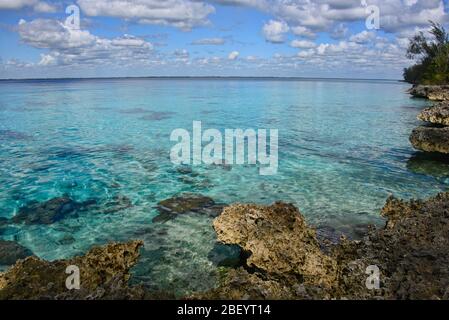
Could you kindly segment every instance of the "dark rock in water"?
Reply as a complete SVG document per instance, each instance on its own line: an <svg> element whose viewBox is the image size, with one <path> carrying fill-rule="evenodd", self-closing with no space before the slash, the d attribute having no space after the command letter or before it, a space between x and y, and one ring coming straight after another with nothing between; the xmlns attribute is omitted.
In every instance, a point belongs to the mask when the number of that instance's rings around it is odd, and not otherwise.
<svg viewBox="0 0 449 320"><path fill-rule="evenodd" d="M32 138L28 135L23 133L10 130L0 130L0 140L4 139L5 140L26 140Z"/></svg>
<svg viewBox="0 0 449 320"><path fill-rule="evenodd" d="M49 262L33 256L20 261L4 273L0 273L0 300L29 299L60 299L81 300L104 299L108 300L123 299L149 299L153 298L140 287L131 287L127 284L130 277L129 271L136 263L140 254L140 247L144 244L140 240L122 244L114 243L101 247L95 247L83 256ZM66 285L66 268L71 265L76 265L80 271L81 286L79 290L67 290Z"/></svg>
<svg viewBox="0 0 449 320"><path fill-rule="evenodd" d="M197 194L184 193L178 196L168 199L162 201L158 203L158 209L161 211L166 211L171 213L175 213L179 214L200 209L205 207L214 205L215 203L213 199L209 197Z"/></svg>
<svg viewBox="0 0 449 320"><path fill-rule="evenodd" d="M224 205L220 204L216 204L212 198L198 194L186 193L159 202L157 208L160 214L154 218L153 218L152 222L164 222L176 218L177 215L186 213L193 212L204 214L209 216L214 217L221 213Z"/></svg>
<svg viewBox="0 0 449 320"><path fill-rule="evenodd" d="M242 252L241 248L235 245L224 245L216 242L213 249L209 252L208 257L209 260L219 267L225 267L236 268L242 266L244 263L244 256Z"/></svg>
<svg viewBox="0 0 449 320"><path fill-rule="evenodd" d="M194 172L191 166L184 165L176 168L176 172L180 174L187 175L189 175L193 177L198 176L198 174Z"/></svg>
<svg viewBox="0 0 449 320"><path fill-rule="evenodd" d="M426 98L430 100L438 101L449 100L449 85L414 85L409 91L410 94L416 97L422 98Z"/></svg>
<svg viewBox="0 0 449 320"><path fill-rule="evenodd" d="M57 241L59 243L57 244L64 245L68 245L73 243L77 240L74 237L68 234L69 235L65 235L64 237Z"/></svg>
<svg viewBox="0 0 449 320"><path fill-rule="evenodd" d="M127 109L121 110L118 112L125 114L143 114L152 112L151 110L142 108L130 108L132 109Z"/></svg>
<svg viewBox="0 0 449 320"><path fill-rule="evenodd" d="M154 111L147 115L146 115L141 118L142 120L151 121L158 121L168 119L172 117L175 113L176 112L167 112L169 111L159 112Z"/></svg>
<svg viewBox="0 0 449 320"><path fill-rule="evenodd" d="M10 265L14 264L17 260L25 258L34 254L28 249L13 241L8 241L0 240L0 265Z"/></svg>
<svg viewBox="0 0 449 320"><path fill-rule="evenodd" d="M105 204L105 208L102 212L108 214L124 210L132 207L133 205L131 200L127 197L123 195L119 194L120 195L115 195L111 201Z"/></svg>
<svg viewBox="0 0 449 320"><path fill-rule="evenodd" d="M414 129L410 137L410 141L415 149L416 149L428 152L437 152L447 154L449 154L449 127L429 127L421 126Z"/></svg>
<svg viewBox="0 0 449 320"><path fill-rule="evenodd" d="M55 198L42 203L35 201L31 202L27 205L19 209L19 212L11 219L14 223L37 224L51 224L65 218L70 215L85 210L90 206L96 204L96 200L90 200L79 203L66 196L63 197Z"/></svg>

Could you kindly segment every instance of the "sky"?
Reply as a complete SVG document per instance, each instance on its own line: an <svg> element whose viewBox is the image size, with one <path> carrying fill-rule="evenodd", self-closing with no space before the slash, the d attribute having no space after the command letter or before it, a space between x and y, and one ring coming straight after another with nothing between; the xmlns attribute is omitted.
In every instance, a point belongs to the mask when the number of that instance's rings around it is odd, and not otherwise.
<svg viewBox="0 0 449 320"><path fill-rule="evenodd" d="M449 27L449 0L193 0L85 0L63 1L39 0L0 0L0 78L116 77L121 76L237 76L320 77L402 79L403 68L413 63L405 55L410 37L419 31L428 32L430 20Z"/></svg>

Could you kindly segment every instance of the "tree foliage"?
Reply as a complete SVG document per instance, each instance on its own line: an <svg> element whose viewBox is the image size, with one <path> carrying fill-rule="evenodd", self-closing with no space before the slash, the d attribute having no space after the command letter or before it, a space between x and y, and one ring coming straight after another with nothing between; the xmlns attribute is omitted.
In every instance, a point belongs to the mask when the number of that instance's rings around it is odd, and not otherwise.
<svg viewBox="0 0 449 320"><path fill-rule="evenodd" d="M410 39L410 43L407 52L407 56L409 59L418 60L417 64L405 69L404 70L404 79L408 82L416 84L449 84L449 34L441 25L431 21L430 40L425 36L423 32L418 33Z"/></svg>

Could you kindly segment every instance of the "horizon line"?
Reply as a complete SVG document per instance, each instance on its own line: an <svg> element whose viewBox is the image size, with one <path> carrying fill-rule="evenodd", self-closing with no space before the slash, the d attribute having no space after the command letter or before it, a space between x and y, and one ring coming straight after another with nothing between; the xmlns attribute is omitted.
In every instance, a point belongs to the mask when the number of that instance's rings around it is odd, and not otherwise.
<svg viewBox="0 0 449 320"><path fill-rule="evenodd" d="M165 80L174 79L225 79L231 79L266 80L272 79L277 80L360 80L358 81L365 80L389 81L400 82L407 82L403 79L373 78L330 77L309 77L287 76L112 76L110 77L69 77L29 78L0 78L0 81L29 81L56 80L96 80L119 79L167 79Z"/></svg>

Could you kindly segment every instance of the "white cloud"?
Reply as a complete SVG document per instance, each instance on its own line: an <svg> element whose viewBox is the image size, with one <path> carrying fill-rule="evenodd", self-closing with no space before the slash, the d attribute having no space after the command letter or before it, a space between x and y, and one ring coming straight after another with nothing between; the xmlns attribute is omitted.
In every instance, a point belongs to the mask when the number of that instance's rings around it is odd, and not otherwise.
<svg viewBox="0 0 449 320"><path fill-rule="evenodd" d="M196 26L201 26L209 23L208 16L216 11L214 7L206 3L200 1L190 0L137 0L133 1L119 0L78 0L77 3L85 14L89 16L105 16L116 17L135 21L145 24L153 24L174 26L185 30L189 30Z"/></svg>
<svg viewBox="0 0 449 320"><path fill-rule="evenodd" d="M28 7L32 9L37 12L47 13L51 13L56 11L56 7L46 2L35 0L0 0L0 10L17 10Z"/></svg>
<svg viewBox="0 0 449 320"><path fill-rule="evenodd" d="M349 38L349 40L357 43L366 43L371 41L375 39L376 38L376 34L374 32L370 32L365 30L357 34L353 35Z"/></svg>
<svg viewBox="0 0 449 320"><path fill-rule="evenodd" d="M239 52L237 51L233 51L228 55L228 59L231 60L236 60L238 58L239 54Z"/></svg>
<svg viewBox="0 0 449 320"><path fill-rule="evenodd" d="M36 48L49 49L49 53L41 55L41 59L38 65L55 65L98 64L116 63L118 62L123 64L144 63L148 60L152 53L153 48L152 44L140 38L129 35L125 35L111 39L103 38L93 35L89 31L72 29L66 26L61 21L46 19L39 19L28 22L22 19L18 25L18 32L22 41Z"/></svg>
<svg viewBox="0 0 449 320"><path fill-rule="evenodd" d="M292 42L291 40L290 46L296 48L307 49L316 47L316 45L313 41L305 40L293 40Z"/></svg>
<svg viewBox="0 0 449 320"><path fill-rule="evenodd" d="M285 40L285 33L289 32L289 28L286 23L282 21L270 20L269 22L264 25L262 31L266 41L274 43L283 43Z"/></svg>
<svg viewBox="0 0 449 320"><path fill-rule="evenodd" d="M192 42L191 44L194 45L221 45L225 44L226 40L222 38L202 38L204 39L199 39Z"/></svg>
<svg viewBox="0 0 449 320"><path fill-rule="evenodd" d="M335 38L341 38L341 34L345 29L337 30L342 23L358 21L364 23L370 13L365 11L366 9L360 0L288 0L252 1L236 0L234 1L216 0L214 2L224 2L250 6L266 12L272 15L276 20L284 21L295 35L313 38L317 32L325 31L326 32L335 33ZM368 0L366 4L377 6L380 10L380 28L386 32L395 33L403 32L406 30L411 30L417 27L427 27L429 19L436 22L449 22L447 10L447 6L443 0ZM274 36L276 41L279 36Z"/></svg>
<svg viewBox="0 0 449 320"><path fill-rule="evenodd" d="M307 28L302 26L294 26L296 27L292 27L291 29L294 35L310 38L315 38L316 36L316 34L314 32Z"/></svg>

